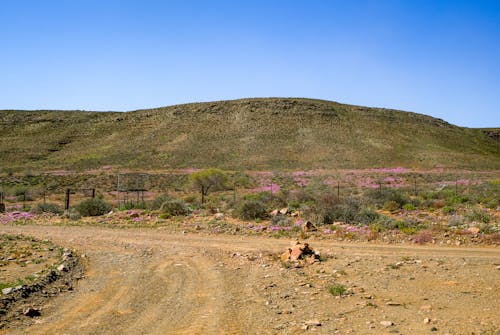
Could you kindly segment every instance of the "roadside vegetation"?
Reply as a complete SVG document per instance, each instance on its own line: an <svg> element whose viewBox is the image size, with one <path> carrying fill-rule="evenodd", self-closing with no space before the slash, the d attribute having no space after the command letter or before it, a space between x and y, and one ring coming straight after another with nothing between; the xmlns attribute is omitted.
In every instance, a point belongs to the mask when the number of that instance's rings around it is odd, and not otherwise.
<svg viewBox="0 0 500 335"><path fill-rule="evenodd" d="M215 169L193 170L168 175L150 174L147 186L153 188L145 195L127 194L125 202L113 189L112 178L104 173L99 175L103 188L94 198L83 192L72 194L70 209L64 210L64 193L53 175L45 180L42 175L30 174L29 178L37 178L41 183L33 187L26 183L11 184L9 179L1 186L8 213L0 214L0 223L93 224L116 226L163 226L190 231L204 230L216 233L247 234L267 234L275 238L287 237L305 238L312 236L345 240L356 240L396 242L403 241L420 244L433 243L500 243L500 183L495 172L487 173L462 172L458 173L415 172L401 168L384 169L335 171L251 172L232 172ZM72 177L75 183L90 184L75 173ZM68 183L68 176L61 176L61 181ZM24 180L13 174L12 179Z"/></svg>

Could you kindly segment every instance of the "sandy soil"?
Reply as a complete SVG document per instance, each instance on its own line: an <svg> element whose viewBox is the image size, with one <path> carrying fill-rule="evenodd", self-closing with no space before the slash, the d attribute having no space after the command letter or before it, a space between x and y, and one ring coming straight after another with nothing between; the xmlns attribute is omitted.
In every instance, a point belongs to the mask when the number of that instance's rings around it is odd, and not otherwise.
<svg viewBox="0 0 500 335"><path fill-rule="evenodd" d="M1 226L0 233L20 233L51 240L55 243L86 255L88 262L86 278L79 281L73 291L63 293L41 306L42 316L35 318L25 329L10 327L0 332L8 334L309 334L500 334L499 306L500 296L500 250L495 247L392 246L373 243L345 243L309 240L310 245L327 257L325 261L301 268L284 266L278 257L289 245L291 240L279 240L261 237L191 234L184 234L163 229L108 229L100 227L34 226ZM348 289L345 295L336 297L328 292L333 284L342 284Z"/></svg>

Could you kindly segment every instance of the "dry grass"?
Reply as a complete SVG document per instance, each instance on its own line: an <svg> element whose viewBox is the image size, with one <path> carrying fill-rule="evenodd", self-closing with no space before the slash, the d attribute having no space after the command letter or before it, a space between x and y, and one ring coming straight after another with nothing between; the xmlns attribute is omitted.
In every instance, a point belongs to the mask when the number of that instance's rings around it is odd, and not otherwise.
<svg viewBox="0 0 500 335"><path fill-rule="evenodd" d="M0 111L0 154L3 168L21 171L28 169L41 170L64 168L78 170L95 168L107 165L141 169L161 168L214 167L236 170L303 169L327 168L354 168L400 166L419 168L448 167L492 170L500 168L500 144L477 129L461 128L428 116L392 110L354 106L319 100L273 98L269 99L250 99L182 105L124 113L108 112L56 111Z"/></svg>

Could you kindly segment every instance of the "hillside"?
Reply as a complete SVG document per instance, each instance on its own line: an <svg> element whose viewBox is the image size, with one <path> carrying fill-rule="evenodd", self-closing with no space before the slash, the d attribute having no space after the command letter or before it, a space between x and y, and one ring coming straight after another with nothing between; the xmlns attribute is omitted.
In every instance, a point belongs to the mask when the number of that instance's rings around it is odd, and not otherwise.
<svg viewBox="0 0 500 335"><path fill-rule="evenodd" d="M458 127L428 116L393 110L355 106L326 101L302 99L267 98L189 104L122 113L114 112L52 111L0 111L0 146L1 168L15 170L88 169L106 165L142 169L202 167L218 167L226 169L268 169L357 168L400 166L414 168L432 168L436 167L482 169L500 169L500 142L483 130ZM499 129L489 129L494 134Z"/></svg>

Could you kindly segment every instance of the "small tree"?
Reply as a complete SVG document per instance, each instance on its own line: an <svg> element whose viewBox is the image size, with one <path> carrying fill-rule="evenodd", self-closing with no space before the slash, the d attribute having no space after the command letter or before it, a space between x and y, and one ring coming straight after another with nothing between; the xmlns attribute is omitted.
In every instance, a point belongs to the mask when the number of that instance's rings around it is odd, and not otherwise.
<svg viewBox="0 0 500 335"><path fill-rule="evenodd" d="M221 170L217 169L209 169L196 172L190 175L189 179L194 188L199 189L201 194L201 199L202 205L205 201L205 197L212 191L222 190L227 188L227 177L225 173Z"/></svg>

